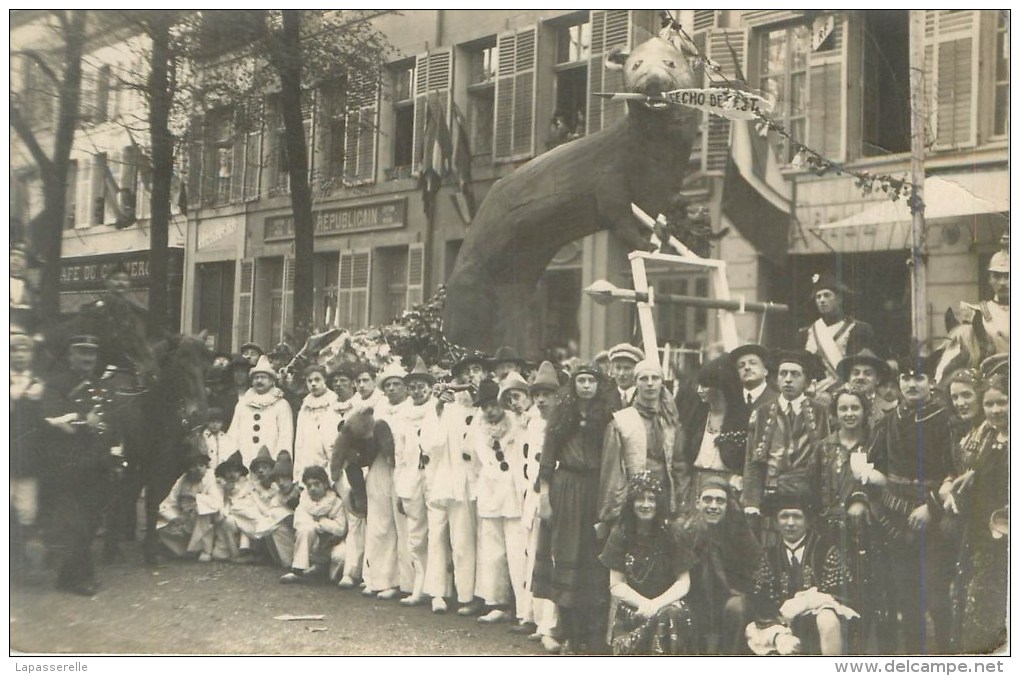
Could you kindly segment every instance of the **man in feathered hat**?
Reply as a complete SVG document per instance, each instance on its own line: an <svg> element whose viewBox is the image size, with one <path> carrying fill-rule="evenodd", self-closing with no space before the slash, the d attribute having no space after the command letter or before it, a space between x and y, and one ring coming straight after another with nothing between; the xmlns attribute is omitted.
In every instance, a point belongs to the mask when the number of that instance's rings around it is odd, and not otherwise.
<svg viewBox="0 0 1020 676"><path fill-rule="evenodd" d="M879 426L867 458L875 470L862 479L869 490L879 526L889 542L892 612L901 614L904 650L913 654L939 653L949 649L951 637L951 614L949 590L952 572L952 549L938 525L943 503L938 497L939 486L952 471L951 448L951 411L933 391L934 358L916 351L901 359L899 383L902 401L895 411L888 414ZM935 630L935 645L926 644L925 616L930 614Z"/></svg>
<svg viewBox="0 0 1020 676"><path fill-rule="evenodd" d="M828 272L812 275L812 297L820 317L810 326L800 329L799 346L820 357L825 374L818 387L819 392L826 391L837 383L837 365L846 355L855 353L864 347L874 346L874 331L870 324L855 319L847 312L846 303L852 292L833 275Z"/></svg>

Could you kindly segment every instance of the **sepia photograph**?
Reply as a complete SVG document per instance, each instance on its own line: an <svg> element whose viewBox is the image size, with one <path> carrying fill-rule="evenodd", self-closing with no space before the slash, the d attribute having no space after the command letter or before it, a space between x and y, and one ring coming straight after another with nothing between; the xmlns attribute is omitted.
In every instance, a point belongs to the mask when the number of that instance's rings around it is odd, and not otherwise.
<svg viewBox="0 0 1020 676"><path fill-rule="evenodd" d="M938 670L1000 673L1010 652L1010 9L464 9L9 9L10 261L9 652L16 671L86 671L91 656L545 656L632 656L693 656L702 667L798 669L893 672Z"/></svg>

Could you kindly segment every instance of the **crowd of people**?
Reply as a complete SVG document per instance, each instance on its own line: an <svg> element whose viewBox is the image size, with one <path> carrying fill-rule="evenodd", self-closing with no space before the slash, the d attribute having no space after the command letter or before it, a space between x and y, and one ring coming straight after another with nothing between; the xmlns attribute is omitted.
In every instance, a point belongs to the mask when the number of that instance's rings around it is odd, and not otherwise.
<svg viewBox="0 0 1020 676"><path fill-rule="evenodd" d="M158 537L172 556L278 566L282 584L321 584L440 613L453 612L530 636L551 654L923 654L991 651L1005 642L1008 553L1008 351L935 379L936 359L915 351L891 361L878 357L881 336L843 311L844 286L822 274L812 290L820 315L792 350L749 344L715 355L693 375L670 373L656 358L625 342L586 362L532 364L503 349L493 358L471 352L446 371L395 361L380 371L364 362L291 373L292 353L248 343L235 355L219 355L208 379L210 405L194 434L184 472L159 507ZM91 385L100 345L92 335L71 339L68 357L73 377L52 389L31 376L32 338L11 334L11 426L40 418L74 438L78 455L106 453L102 389ZM97 523L76 523L80 536L61 570L60 587L76 593L95 593L95 573L87 554ZM21 532L35 521L31 458L17 457L12 443L11 503ZM68 480L71 506L102 500L94 488ZM1005 286L996 286L995 303L1008 308L1008 256Z"/></svg>

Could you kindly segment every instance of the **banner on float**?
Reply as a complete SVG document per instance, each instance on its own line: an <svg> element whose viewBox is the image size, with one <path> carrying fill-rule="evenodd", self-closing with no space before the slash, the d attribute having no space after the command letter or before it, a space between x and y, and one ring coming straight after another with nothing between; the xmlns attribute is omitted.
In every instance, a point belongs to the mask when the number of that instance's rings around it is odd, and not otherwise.
<svg viewBox="0 0 1020 676"><path fill-rule="evenodd" d="M731 120L752 121L761 115L770 115L773 109L773 104L767 98L747 92L726 88L708 88L706 89L679 89L663 93L663 98L671 103L698 109Z"/></svg>

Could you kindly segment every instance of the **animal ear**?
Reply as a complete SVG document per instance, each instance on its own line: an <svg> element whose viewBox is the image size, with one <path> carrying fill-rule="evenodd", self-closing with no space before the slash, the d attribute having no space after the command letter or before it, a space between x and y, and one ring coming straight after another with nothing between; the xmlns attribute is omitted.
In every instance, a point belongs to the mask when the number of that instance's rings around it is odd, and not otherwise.
<svg viewBox="0 0 1020 676"><path fill-rule="evenodd" d="M612 48L611 50L605 58L605 70L622 70L625 63L630 53L623 48L624 47L619 45Z"/></svg>

